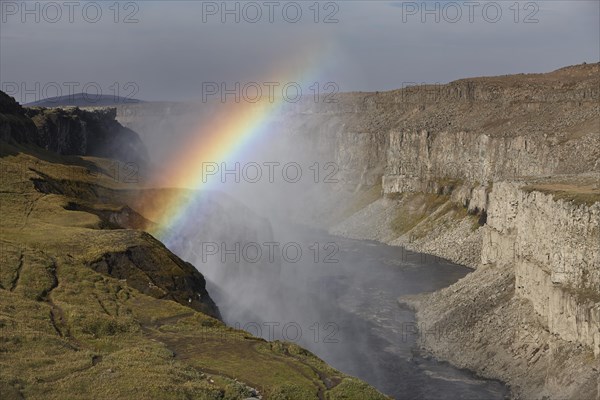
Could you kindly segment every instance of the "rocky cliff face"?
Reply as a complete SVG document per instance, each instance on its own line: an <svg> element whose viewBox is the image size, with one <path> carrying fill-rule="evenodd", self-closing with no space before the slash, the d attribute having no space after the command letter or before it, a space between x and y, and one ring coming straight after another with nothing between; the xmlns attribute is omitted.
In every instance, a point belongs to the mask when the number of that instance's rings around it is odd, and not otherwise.
<svg viewBox="0 0 600 400"><path fill-rule="evenodd" d="M530 301L534 309L542 318L549 331L567 341L574 342L590 347L596 356L600 355L600 202L578 204L572 201L555 200L552 195L535 190L536 185L524 187L517 182L500 182L491 193L487 223L483 240L482 263L508 265L515 270L515 294ZM559 186L546 184L545 187Z"/></svg>
<svg viewBox="0 0 600 400"><path fill-rule="evenodd" d="M416 103L411 93L396 93L405 103L397 109L396 121L384 126L386 134L370 134L371 141L345 142L337 154L356 161L353 176L362 178L370 166L352 153L373 154L385 159L381 190L390 198L376 201L334 228L334 232L362 238L373 238L446 257L479 268L459 283L430 296L425 296L415 303L424 333L423 346L438 356L491 377L498 377L512 384L515 396L529 398L595 398L599 397L600 337L600 259L598 253L600 246L600 110L597 106L600 68L597 64L565 68L549 74L463 80L439 87L420 88L433 97ZM465 229L465 216L451 221L447 203L459 204L469 214L478 215L481 228ZM384 115L392 116L393 94L382 94L376 108ZM444 199L443 204L429 207L423 193L432 193ZM569 370L564 370L565 359L569 359ZM409 215L423 215L412 221Z"/></svg>
<svg viewBox="0 0 600 400"><path fill-rule="evenodd" d="M138 290L142 293L161 299L170 299L215 318L222 319L219 310L207 291L205 278L192 264L185 262L162 246L158 241L149 235L143 235L140 239L141 244L127 248L125 251L105 253L98 259L91 262L90 266L93 270L127 282L129 286Z"/></svg>
<svg viewBox="0 0 600 400"><path fill-rule="evenodd" d="M452 286L435 293L400 299L400 303L416 309L423 333L422 346L427 350L462 367L473 369L486 376L499 378L510 383L514 397L530 399L597 399L600 395L600 283L599 279L600 205L597 188L599 175L576 176L496 182L489 196L486 225L479 229L482 238L481 261L477 270Z"/></svg>
<svg viewBox="0 0 600 400"><path fill-rule="evenodd" d="M0 139L7 142L12 141L20 143L29 143L40 144L36 127L33 123L27 116L25 110L11 97L0 91Z"/></svg>
<svg viewBox="0 0 600 400"><path fill-rule="evenodd" d="M377 156L386 158L381 190L389 195L400 194L400 200L379 200L334 228L335 232L366 238L376 238L463 262L465 253L478 256L472 265L479 270L449 288L415 302L424 333L423 346L438 356L491 377L498 377L512 384L515 396L527 398L598 398L600 359L600 283L599 279L600 217L600 113L598 106L598 64L566 68L546 75L505 77L461 81L445 86L439 99L404 113L384 137L374 135L376 145L370 149L386 148ZM433 193L463 207L468 214L476 214L484 226L475 230L461 229L461 218L447 227L448 218L443 206L433 207L429 215L417 221L398 217L423 211L421 193ZM409 224L403 229L393 229L397 220ZM472 247L473 238L480 244Z"/></svg>
<svg viewBox="0 0 600 400"><path fill-rule="evenodd" d="M139 167L148 164L148 155L145 147L136 133L130 129L124 127L115 120L116 114L116 108L102 108L90 110L80 109L76 107L60 108L43 108L35 107L26 109L26 114L35 124L38 130L38 138L36 144L46 149L61 155L82 155L112 158L127 163L133 163Z"/></svg>
<svg viewBox="0 0 600 400"><path fill-rule="evenodd" d="M374 239L447 258L477 269L452 286L434 293L399 300L417 311L422 347L435 356L488 377L500 379L510 384L513 397L528 399L596 399L600 394L600 349L597 344L600 331L599 232L600 174L581 174L494 182L492 188L470 189L463 185L448 195L416 192L388 195L371 203L332 228L334 233L364 239ZM487 211L479 216L469 214L469 209L475 202ZM468 206L464 201L466 193L475 193Z"/></svg>
<svg viewBox="0 0 600 400"><path fill-rule="evenodd" d="M321 119L343 120L330 131L332 155L345 171L346 181L357 186L374 184L380 176L384 198L375 201L333 227L333 232L358 238L375 239L430 253L480 268L461 282L417 302L418 316L424 332L423 345L436 355L487 376L500 378L513 385L514 395L529 398L597 398L600 373L600 312L600 229L600 111L598 107L600 64L569 67L547 74L468 79L445 85L419 87L381 94L355 94L356 109L347 108L348 97L327 111L312 110L301 117L310 126ZM568 371L563 365L568 358Z"/></svg>
<svg viewBox="0 0 600 400"><path fill-rule="evenodd" d="M0 91L0 138L6 142L13 143L34 145L61 155L81 155L111 158L127 163L135 164L138 169L148 163L148 154L145 146L135 132L130 129L124 127L116 121L116 108L97 108L86 110L75 107L59 108L44 108L40 107L26 108L22 107L11 97Z"/></svg>
<svg viewBox="0 0 600 400"><path fill-rule="evenodd" d="M600 91L598 87L599 63L564 68L551 73L465 79L442 85L422 85L389 92L340 94L334 103L315 103L312 99L286 107L278 130L284 132L298 132L305 137L310 137L316 151L337 162L345 181L355 184L374 184L383 176L383 188L386 193L435 190L445 180L485 184L490 181L508 179L517 176L533 176L600 171L598 126Z"/></svg>

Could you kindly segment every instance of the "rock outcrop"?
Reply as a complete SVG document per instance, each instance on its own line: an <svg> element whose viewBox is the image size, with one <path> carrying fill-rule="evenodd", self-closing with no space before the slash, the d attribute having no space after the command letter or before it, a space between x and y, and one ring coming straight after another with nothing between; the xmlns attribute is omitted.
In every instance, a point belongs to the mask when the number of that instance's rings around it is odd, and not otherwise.
<svg viewBox="0 0 600 400"><path fill-rule="evenodd" d="M511 384L514 396L532 399L557 399L598 398L600 385L600 254L600 111L598 101L599 68L598 64L571 67L543 75L488 78L460 81L433 90L439 97L415 106L411 112L399 112L403 117L384 135L372 134L375 147L363 139L355 151L367 154L383 146L386 150L377 152L377 157L386 159L381 190L392 198L377 201L334 228L334 232L381 240L438 255L479 269L449 288L415 300L401 300L415 306L422 330L422 345L436 356L489 377L499 378ZM446 201L415 221L400 216L420 215L424 209L423 192L448 197ZM444 208L450 202L464 207L466 216L452 222ZM481 228L465 229L468 215L477 216ZM363 163L353 175L362 179L371 166ZM375 227L378 237L367 234ZM342 154L355 153L346 149Z"/></svg>
<svg viewBox="0 0 600 400"><path fill-rule="evenodd" d="M132 246L123 251L105 253L98 259L91 262L90 267L96 271L126 281L129 286L138 290L142 293L161 299L170 299L215 318L222 319L219 310L206 290L206 282L204 278L193 265L182 260L168 250L159 242L148 234L141 234L139 245Z"/></svg>
<svg viewBox="0 0 600 400"><path fill-rule="evenodd" d="M9 142L41 144L35 124L27 117L26 112L14 99L0 90L0 139L4 141Z"/></svg>
<svg viewBox="0 0 600 400"><path fill-rule="evenodd" d="M482 264L507 265L514 269L516 295L530 301L535 311L539 314L551 333L567 341L581 344L592 349L596 357L600 357L600 201L589 204L554 199L552 193L542 193L534 184L525 187L517 182L499 182L490 195L489 216L484 232L482 255ZM546 183L545 187L553 186Z"/></svg>
<svg viewBox="0 0 600 400"><path fill-rule="evenodd" d="M489 182L521 176L532 176L581 173L593 171L600 172L600 140L598 129L600 90L598 86L600 64L587 64L564 68L547 74L529 74L465 79L442 85L421 85L388 92L339 94L335 103L316 103L311 99L299 104L288 105L277 129L282 132L295 132L300 136L310 137L314 152L325 155L338 164L344 182L373 185L383 176L383 192L434 191L451 181L485 184Z"/></svg>
<svg viewBox="0 0 600 400"><path fill-rule="evenodd" d="M76 107L58 108L44 108L40 107L26 108L22 107L11 97L0 91L0 139L8 143L24 144L37 146L60 155L71 155L94 156L116 159L125 163L135 164L137 169L148 164L148 154L145 146L135 132L130 129L123 127L116 119L116 108L96 108L89 110L81 109Z"/></svg>
<svg viewBox="0 0 600 400"><path fill-rule="evenodd" d="M501 379L511 384L514 396L535 399L598 398L600 383L600 279L600 212L600 121L599 96L600 64L569 67L547 74L468 79L444 85L420 87L387 93L355 96L360 100L345 126L338 125L333 156L346 170L346 182L357 185L373 185L381 175L382 192L387 196L372 203L335 225L332 232L359 238L374 239L433 254L479 269L449 288L413 302L423 331L423 346L437 356L487 376ZM308 120L319 118L317 111L304 117Z"/></svg>
<svg viewBox="0 0 600 400"><path fill-rule="evenodd" d="M48 150L63 155L81 155L102 157L115 159L127 163L135 164L138 168L145 166L148 162L147 150L137 134L130 129L124 127L115 120L116 114L116 108L98 108L91 110L80 109L76 107L60 108L43 108L36 107L26 109L26 114L37 126L39 137L35 144Z"/></svg>

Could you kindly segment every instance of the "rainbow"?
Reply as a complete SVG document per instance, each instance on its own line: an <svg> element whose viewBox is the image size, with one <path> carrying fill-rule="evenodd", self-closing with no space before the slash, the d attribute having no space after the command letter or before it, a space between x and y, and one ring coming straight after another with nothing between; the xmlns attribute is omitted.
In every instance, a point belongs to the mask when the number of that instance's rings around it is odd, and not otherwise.
<svg viewBox="0 0 600 400"><path fill-rule="evenodd" d="M155 179L151 186L155 187L170 188L167 196L160 201L150 201L143 213L157 225L148 230L168 246L172 235L177 235L178 227L185 222L185 217L189 215L188 210L195 204L195 200L219 180L218 175L207 176L203 169L208 162L231 164L241 160L245 152L250 153L255 146L264 141L271 133L270 124L279 114L286 102L280 95L268 100L265 95L263 100L253 103L221 104L218 110L211 116L210 121L205 121L191 133L189 142L183 143L182 150L171 163L172 167ZM296 82L301 86L303 91L317 81L319 75L314 73L314 68L305 68L298 74L278 74L273 76L293 76L297 79L271 79L270 82ZM313 55L309 57L303 54L303 60L321 59ZM151 191L150 197L157 193Z"/></svg>

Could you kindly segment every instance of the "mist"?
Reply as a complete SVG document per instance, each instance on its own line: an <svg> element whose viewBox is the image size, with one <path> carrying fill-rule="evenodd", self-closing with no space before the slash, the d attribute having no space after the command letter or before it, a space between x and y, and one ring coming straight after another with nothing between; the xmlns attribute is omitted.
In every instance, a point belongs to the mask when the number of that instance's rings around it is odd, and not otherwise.
<svg viewBox="0 0 600 400"><path fill-rule="evenodd" d="M341 142L348 121L316 110L343 110L347 103L342 95L335 103L325 103L312 97L296 104L284 104L265 118L242 152L223 156L224 160L205 159L192 181L195 185L180 222L159 238L175 253L195 266L207 278L207 290L216 303L226 324L269 341L289 341L304 347L343 372L362 378L384 392L400 399L408 394L424 398L439 398L439 391L446 387L450 399L459 393L466 398L502 398L507 391L502 384L475 379L472 374L415 354L418 328L412 312L398 307L396 297L444 287L468 273L468 269L433 256L428 256L370 241L348 239L328 234L328 230L357 206L357 195L375 184L375 195L382 196L376 175L382 173L382 167L374 164L368 172L360 170L361 160L348 157ZM216 103L151 104L148 117L139 114L139 104L119 108L120 121L140 133L155 163L152 182L180 182L169 177L167 166L187 164L182 154L189 143L209 143L212 132L202 128L211 125L223 114L234 121L238 116L230 111L257 105Z"/></svg>

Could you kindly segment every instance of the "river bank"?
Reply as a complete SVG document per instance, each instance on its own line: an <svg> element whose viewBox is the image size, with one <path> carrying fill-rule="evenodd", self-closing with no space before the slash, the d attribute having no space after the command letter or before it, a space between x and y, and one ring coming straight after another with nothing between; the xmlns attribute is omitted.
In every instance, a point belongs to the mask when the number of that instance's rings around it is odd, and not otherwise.
<svg viewBox="0 0 600 400"><path fill-rule="evenodd" d="M414 310L420 331L419 346L426 352L458 367L473 370L480 376L502 380L510 385L512 398L537 399L598 399L600 362L598 344L600 305L593 291L596 274L588 268L598 257L597 251L599 202L585 200L595 177L570 179L569 190L551 192L549 188L565 188L560 178L496 183L485 196L479 216L471 214L454 193L449 196L409 193L379 198L333 227L331 233L356 238L371 239L433 254L476 269L448 287L426 294L400 296L399 305ZM480 227L481 211L485 212L485 223Z"/></svg>

